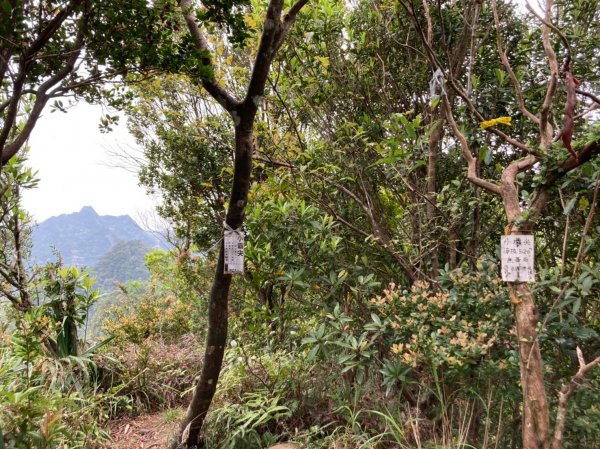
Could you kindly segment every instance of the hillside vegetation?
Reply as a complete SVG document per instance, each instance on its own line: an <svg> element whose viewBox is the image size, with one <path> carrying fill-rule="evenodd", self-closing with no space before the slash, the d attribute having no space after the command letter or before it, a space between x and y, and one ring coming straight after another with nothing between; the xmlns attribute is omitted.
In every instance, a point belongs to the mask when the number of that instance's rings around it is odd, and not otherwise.
<svg viewBox="0 0 600 449"><path fill-rule="evenodd" d="M600 449L600 128L600 3L595 0L547 0L528 6L509 1L317 0L95 1L1 2L0 21L0 240L0 449L152 447L175 449L263 449L282 442L305 449ZM37 187L37 177L27 165L25 143L44 107L62 110L61 94L118 107L141 153L121 155L138 169L140 184L161 199L157 211L169 224L171 248L162 249L128 217L100 217L91 209L49 220L35 229L21 203L21 191ZM47 252L50 238L64 239L62 262ZM119 117L108 114L100 124L107 132ZM26 263L31 241L38 265ZM74 218L86 222L85 229L67 223ZM115 279L117 288L106 295L102 291Z"/></svg>

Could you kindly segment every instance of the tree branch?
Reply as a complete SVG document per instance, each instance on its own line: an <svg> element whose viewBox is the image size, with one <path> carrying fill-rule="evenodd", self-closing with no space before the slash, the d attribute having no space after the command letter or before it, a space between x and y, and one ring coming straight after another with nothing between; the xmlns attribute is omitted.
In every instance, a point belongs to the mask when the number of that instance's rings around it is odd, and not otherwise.
<svg viewBox="0 0 600 449"><path fill-rule="evenodd" d="M503 65L507 72L515 90L516 100L519 108L524 115L536 124L540 124L540 119L526 108L522 92L521 86L511 66L507 56L503 48L502 43L499 18L497 8L497 0L492 0L491 5L496 30L497 44L498 52Z"/></svg>
<svg viewBox="0 0 600 449"><path fill-rule="evenodd" d="M533 213L532 217L536 217L540 215L549 198L549 192L556 182L563 177L569 172L577 168L600 154L600 140L589 142L577 153L577 159L571 155L561 163L557 165L555 169L549 172L543 185L539 188L532 201L532 207Z"/></svg>
<svg viewBox="0 0 600 449"><path fill-rule="evenodd" d="M547 24L551 22L551 12L553 4L553 0L546 0L545 14L543 22L542 33L542 39L543 45L548 61L550 68L550 79L547 88L545 98L539 113L540 121L539 125L540 135L540 146L546 150L551 144L553 129L549 122L549 115L558 81L559 71L557 58L550 41L550 28Z"/></svg>
<svg viewBox="0 0 600 449"><path fill-rule="evenodd" d="M76 40L68 58L64 65L52 76L47 80L41 84L36 93L36 99L33 107L20 133L10 142L4 145L5 140L0 139L0 147L2 150L0 165L4 165L12 157L18 152L28 139L49 98L47 91L63 80L72 72L84 46L85 36L87 25L87 17L85 14L80 20ZM15 105L18 105L21 95L20 91L18 97L13 98L16 100ZM10 116L10 110L14 106L10 106L8 115ZM8 124L12 129L12 124ZM6 137L8 137L9 128ZM5 138L3 133L2 138Z"/></svg>
<svg viewBox="0 0 600 449"><path fill-rule="evenodd" d="M486 120L477 109L465 91L456 81L452 75L452 69L448 77L444 68L437 57L434 51L427 41L426 37L413 10L406 5L403 0L400 0L400 3L410 16L416 29L419 34L429 60L432 66L442 71L448 82L456 93L463 99L472 115L479 121L482 122ZM522 150L527 153L541 157L540 153L521 142L509 136L505 133L493 127L489 127L486 131L499 137L513 146Z"/></svg>
<svg viewBox="0 0 600 449"><path fill-rule="evenodd" d="M255 60L244 103L252 109L256 109L263 95L270 67L276 52L275 44L276 38L279 34L284 33L282 29L281 16L283 4L283 0L271 0L268 6L261 36Z"/></svg>
<svg viewBox="0 0 600 449"><path fill-rule="evenodd" d="M279 33L275 41L274 47L276 52L278 51L282 44L287 34L295 22L298 14L303 7L308 3L308 0L298 0L289 10L287 14L285 14L281 28Z"/></svg>
<svg viewBox="0 0 600 449"><path fill-rule="evenodd" d="M193 5L192 0L182 0L180 6L189 31L194 41L194 44L201 57L202 64L214 69L214 65L211 57L209 44L197 23L193 11ZM214 80L214 76L211 76L211 79L201 79L201 83L205 90L227 111L231 114L240 106L241 102L228 92Z"/></svg>
<svg viewBox="0 0 600 449"><path fill-rule="evenodd" d="M472 183L486 190L491 193L498 195L502 194L501 188L496 184L479 178L477 174L477 162L470 149L465 137L458 127L452 113L450 104L447 95L442 95L443 99L443 104L447 121L449 123L454 135L459 141L461 149L461 153L467 162L467 169L468 167L467 177Z"/></svg>
<svg viewBox="0 0 600 449"><path fill-rule="evenodd" d="M583 382L588 373L590 373L594 368L600 364L600 355L586 365L581 349L577 346L577 353L579 364L579 369L576 374L572 377L569 383L564 385L559 393L559 400L557 410L555 431L551 449L561 449L564 429L566 422L566 417L569 400L575 391Z"/></svg>
<svg viewBox="0 0 600 449"><path fill-rule="evenodd" d="M596 97L594 94L586 92L580 89L576 89L575 92L588 98L595 102L595 103L600 104L600 98Z"/></svg>
<svg viewBox="0 0 600 449"><path fill-rule="evenodd" d="M354 192L343 185L316 172L311 172L311 174L321 181L334 187L352 199L366 214L372 227L373 234L367 234L372 237L375 242L398 262L407 278L412 282L416 280L417 276L415 270L424 277L435 283L435 281L429 278L422 271L415 267L413 269L409 260L395 250L392 245L392 241L382 228L368 205L357 196ZM262 157L257 157L254 159L277 166L289 168L293 170L299 169L295 165L283 162L275 161ZM335 213L333 213L337 221L343 224L347 225L349 224ZM348 227L356 231L357 230L354 226L350 225ZM365 194L367 201L369 200L368 196ZM366 235L362 231L361 234Z"/></svg>
<svg viewBox="0 0 600 449"><path fill-rule="evenodd" d="M509 223L514 223L521 215L521 210L519 202L519 197L515 183L517 174L532 167L537 161L536 157L532 155L529 155L524 158L513 161L503 170L501 177L502 191L501 195L504 203L506 215L507 215Z"/></svg>

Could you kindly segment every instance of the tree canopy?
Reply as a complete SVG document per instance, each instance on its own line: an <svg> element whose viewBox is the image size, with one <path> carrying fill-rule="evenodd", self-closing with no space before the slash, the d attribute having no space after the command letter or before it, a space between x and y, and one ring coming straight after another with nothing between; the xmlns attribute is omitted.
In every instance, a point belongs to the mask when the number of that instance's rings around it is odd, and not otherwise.
<svg viewBox="0 0 600 449"><path fill-rule="evenodd" d="M57 265L31 271L23 262L27 225L18 190L35 184L19 153L47 101L73 95L121 108L141 152L124 156L137 166L141 185L162 198L157 210L174 230L173 252L148 255L150 280L122 288L104 309L106 339L94 362L114 377L82 378L71 368L71 383L84 398L92 388L103 393L113 419L122 417L121 400L137 411L187 405L170 447L258 448L289 439L314 448L519 447L525 449L594 447L600 434L598 399L600 261L598 202L600 187L599 57L600 7L595 0L547 0L539 7L502 1L250 1L58 2L2 2L14 21L3 20L2 98L3 215L2 294L10 300L15 344L0 345L9 375L0 370L0 387L17 377L21 390L49 399L53 413L72 413L66 385L51 389L44 369L22 378L17 366L85 355L72 330L83 323L85 307L96 301L83 274ZM35 429L48 443L47 417L23 404L23 426L0 414L7 441L24 442ZM225 231L243 235L244 271L236 277L225 270ZM534 247L524 256L501 246L501 241L532 241ZM531 282L507 270L507 260L531 268ZM85 425L102 427L101 406L92 407ZM77 433L80 428L56 417L57 426ZM52 323L54 334L44 341L43 323ZM37 349L23 352L24 341Z"/></svg>

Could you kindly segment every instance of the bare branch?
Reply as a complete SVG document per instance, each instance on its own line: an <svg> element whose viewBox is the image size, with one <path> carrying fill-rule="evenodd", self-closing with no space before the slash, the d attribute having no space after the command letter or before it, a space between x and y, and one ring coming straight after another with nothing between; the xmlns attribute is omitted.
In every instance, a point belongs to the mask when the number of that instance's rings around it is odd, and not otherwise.
<svg viewBox="0 0 600 449"><path fill-rule="evenodd" d="M558 81L559 71L557 58L550 41L550 26L548 25L551 21L551 12L553 4L553 0L546 0L545 13L542 30L542 39L543 45L548 61L550 68L550 79L547 88L545 98L539 113L540 121L539 125L540 135L540 146L545 149L551 146L553 130L549 122L549 117L550 111L556 90Z"/></svg>
<svg viewBox="0 0 600 449"><path fill-rule="evenodd" d="M472 183L492 193L499 195L502 193L500 187L496 184L479 178L477 174L477 162L470 149L467 141L464 135L458 127L452 113L449 101L446 95L443 95L443 102L446 118L452 130L454 135L459 141L461 149L461 152L467 163L468 170L467 177Z"/></svg>
<svg viewBox="0 0 600 449"><path fill-rule="evenodd" d="M497 0L492 0L491 5L496 30L497 44L498 52L504 67L507 72L515 90L516 101L521 112L528 118L535 123L539 125L540 119L526 108L523 97L521 86L511 66L507 56L503 48L502 43L499 18L497 8Z"/></svg>
<svg viewBox="0 0 600 449"><path fill-rule="evenodd" d="M180 6L189 31L194 40L194 44L201 57L202 64L214 68L214 64L210 55L210 48L206 39L196 21L193 11L193 7L192 0L182 0ZM214 79L201 79L202 85L209 94L226 110L230 113L234 112L240 105L240 101L233 96L217 83Z"/></svg>
<svg viewBox="0 0 600 449"><path fill-rule="evenodd" d="M600 104L600 98L591 93L586 92L580 89L576 89L575 92L588 98L595 102L595 103Z"/></svg>
<svg viewBox="0 0 600 449"><path fill-rule="evenodd" d="M537 161L536 157L532 155L529 155L524 158L511 162L503 171L501 177L502 191L501 195L503 199L505 210L509 223L514 223L521 215L521 210L519 202L519 197L516 186L516 178L517 174L532 167Z"/></svg>
<svg viewBox="0 0 600 449"><path fill-rule="evenodd" d="M494 127L485 128L486 131L499 137L516 148L520 149L527 153L535 156L541 158L540 152L529 147L523 143L511 137ZM461 86L452 78L449 78L448 81L453 88L453 89L465 102L468 108L478 121L482 122L487 120L476 108Z"/></svg>
<svg viewBox="0 0 600 449"><path fill-rule="evenodd" d="M561 449L564 430L566 422L566 417L569 400L577 388L582 384L586 377L594 368L600 364L600 355L586 365L581 349L577 346L577 354L580 367L576 374L573 376L568 384L563 385L559 393L559 400L557 410L555 431L551 449Z"/></svg>
<svg viewBox="0 0 600 449"><path fill-rule="evenodd" d="M539 15L531 5L527 1L526 7L528 10L530 12L542 22L546 26L553 30L559 37L567 50L568 57L571 53L570 45L566 37L557 26L556 26L551 22L546 20Z"/></svg>

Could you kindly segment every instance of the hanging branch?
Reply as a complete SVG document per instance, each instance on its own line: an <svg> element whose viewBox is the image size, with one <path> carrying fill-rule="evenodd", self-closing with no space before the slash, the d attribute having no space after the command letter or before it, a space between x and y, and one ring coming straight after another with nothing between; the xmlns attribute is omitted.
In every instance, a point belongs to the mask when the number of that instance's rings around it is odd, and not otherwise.
<svg viewBox="0 0 600 449"><path fill-rule="evenodd" d="M443 104L447 120L452 130L454 135L459 141L461 149L461 153L467 162L467 169L468 167L467 177L472 183L486 190L491 193L498 195L502 194L501 188L496 184L479 178L477 174L477 161L470 149L467 141L464 135L458 127L452 113L450 103L447 97L447 95L443 94Z"/></svg>

